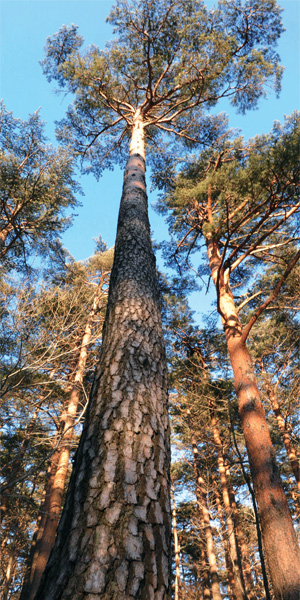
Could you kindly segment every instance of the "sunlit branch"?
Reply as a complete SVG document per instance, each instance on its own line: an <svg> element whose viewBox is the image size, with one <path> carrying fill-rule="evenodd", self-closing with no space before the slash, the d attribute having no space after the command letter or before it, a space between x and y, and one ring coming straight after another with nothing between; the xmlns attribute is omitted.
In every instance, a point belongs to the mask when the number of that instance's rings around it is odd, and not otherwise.
<svg viewBox="0 0 300 600"><path fill-rule="evenodd" d="M276 298L282 286L296 264L300 258L300 249L296 254L294 258L289 265L272 293L268 298L256 311L249 321L247 325L243 330L242 336L242 340L245 342L253 326L259 317L262 313Z"/></svg>

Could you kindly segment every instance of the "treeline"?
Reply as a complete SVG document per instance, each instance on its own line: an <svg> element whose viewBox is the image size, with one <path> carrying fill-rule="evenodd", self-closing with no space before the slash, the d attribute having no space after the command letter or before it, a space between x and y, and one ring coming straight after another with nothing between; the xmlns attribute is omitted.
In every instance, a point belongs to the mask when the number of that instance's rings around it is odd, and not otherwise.
<svg viewBox="0 0 300 600"><path fill-rule="evenodd" d="M221 3L211 12L197 1L117 3L109 18L119 36L103 52L93 46L81 51L83 42L75 26L65 27L47 41L43 72L76 98L58 128L59 148L48 144L38 112L22 123L1 104L0 161L0 309L1 535L0 600L80 600L84 598L160 600L295 600L299 599L300 467L299 435L300 345L299 304L300 114L296 112L275 124L271 132L245 142L242 137L234 137L223 114L213 116L209 110L225 95L242 111L253 108L271 80L279 89L281 69L273 49L282 30L279 8L274 1ZM66 213L78 204L77 158L97 175L114 161L123 164L128 153L115 248L108 250L100 235L93 255L84 261L75 261L62 246L61 236L73 220ZM168 221L170 237L161 245L165 272L157 275L150 237L145 180L146 150L149 154L153 181L160 192L157 208ZM187 300L192 291L200 308L206 293L212 297L211 311L196 322ZM167 352L172 464L169 471L169 429L166 398L167 384L162 328Z"/></svg>

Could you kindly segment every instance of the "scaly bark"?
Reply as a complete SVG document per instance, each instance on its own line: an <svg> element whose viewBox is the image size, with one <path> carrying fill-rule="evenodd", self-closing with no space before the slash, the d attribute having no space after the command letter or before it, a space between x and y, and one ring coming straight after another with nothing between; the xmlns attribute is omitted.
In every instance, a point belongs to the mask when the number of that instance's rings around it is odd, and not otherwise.
<svg viewBox="0 0 300 600"><path fill-rule="evenodd" d="M125 170L123 192L119 215L114 262L112 270L100 361L96 373L83 431L78 449L55 545L35 600L93 600L97 595L97 600L167 600L169 596L171 517L169 493L169 427L167 409L167 373L161 323L159 293L147 211L143 141L143 125L137 112L129 159Z"/></svg>
<svg viewBox="0 0 300 600"><path fill-rule="evenodd" d="M230 288L228 274L223 268L217 243L212 233L207 233L206 240L211 274L217 291L218 299L218 307L223 323L229 354L234 376L235 388L238 400L239 413L243 429L248 454L251 473L259 511L263 541L263 546L268 565L276 600L299 600L300 588L300 551L276 462L274 449L270 437L263 407L260 399L252 362L243 336L243 332Z"/></svg>

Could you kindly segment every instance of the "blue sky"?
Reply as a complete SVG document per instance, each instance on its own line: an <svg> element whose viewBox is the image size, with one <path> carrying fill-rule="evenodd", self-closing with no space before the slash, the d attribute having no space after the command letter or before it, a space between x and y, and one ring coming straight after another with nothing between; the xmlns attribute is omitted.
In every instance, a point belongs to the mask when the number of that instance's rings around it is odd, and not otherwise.
<svg viewBox="0 0 300 600"><path fill-rule="evenodd" d="M43 49L47 37L55 32L64 24L76 24L87 45L92 43L101 47L112 37L112 28L105 21L113 2L108 0L0 0L1 38L0 73L0 96L4 101L7 109L13 112L15 117L26 119L29 114L40 108L42 119L47 122L47 134L54 143L54 120L62 117L69 100L53 93L55 83L48 83L43 75L38 61L43 59ZM282 0L279 4L284 8L283 19L286 31L282 36L278 48L285 71L282 84L282 91L278 100L271 92L268 99L260 102L258 110L250 112L245 116L237 115L231 108L228 112L230 126L239 127L246 138L269 131L275 119L283 121L283 117L300 108L300 0ZM119 203L122 185L122 174L118 170L105 174L98 183L91 175L80 178L84 189L83 206L75 212L78 213L73 226L64 236L64 244L77 260L85 259L93 253L94 247L93 238L101 234L110 246L114 243ZM162 218L150 210L150 218L153 236L160 241L167 233ZM155 195L150 195L150 203L155 199ZM214 4L211 0L207 4ZM217 107L216 112L222 109Z"/></svg>

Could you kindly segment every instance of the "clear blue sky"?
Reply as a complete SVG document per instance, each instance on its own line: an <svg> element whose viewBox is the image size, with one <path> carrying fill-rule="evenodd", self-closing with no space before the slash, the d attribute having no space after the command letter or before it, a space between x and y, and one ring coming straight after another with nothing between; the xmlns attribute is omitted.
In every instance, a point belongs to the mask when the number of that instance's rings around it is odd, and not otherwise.
<svg viewBox="0 0 300 600"><path fill-rule="evenodd" d="M43 59L43 49L47 37L52 35L64 24L76 24L87 45L92 43L102 48L112 35L112 28L105 21L113 2L106 0L0 0L1 34L0 93L8 110L13 111L15 117L23 119L40 107L43 120L47 122L47 134L54 143L54 120L62 117L69 100L53 94L55 82L49 84L43 74L38 61ZM300 0L282 0L279 4L284 8L283 19L286 30L281 39L278 49L285 70L280 98L276 99L272 93L268 99L260 102L259 110L250 112L245 116L238 115L230 109L229 114L231 126L240 128L246 138L269 131L275 119L283 121L284 114L289 115L294 109L300 109ZM80 179L86 194L73 226L64 236L64 244L78 261L92 255L94 248L93 238L101 234L110 246L114 243L119 202L122 188L122 175L117 171L106 173L98 183L91 175ZM160 241L167 233L162 218L150 210L150 220L154 237ZM209 7L213 4L212 0L208 0ZM156 198L150 195L150 202Z"/></svg>

